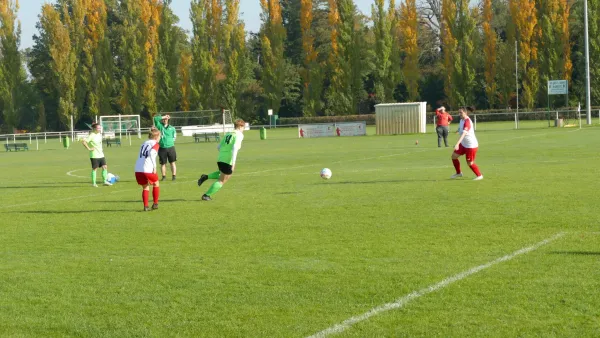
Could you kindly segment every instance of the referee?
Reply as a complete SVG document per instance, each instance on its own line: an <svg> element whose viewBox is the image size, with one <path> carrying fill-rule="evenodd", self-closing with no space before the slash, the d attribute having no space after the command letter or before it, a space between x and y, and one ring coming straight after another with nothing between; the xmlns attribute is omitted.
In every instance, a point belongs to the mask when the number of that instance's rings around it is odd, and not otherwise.
<svg viewBox="0 0 600 338"><path fill-rule="evenodd" d="M158 153L160 165L161 165L162 181L166 181L166 163L169 162L170 164L172 175L172 180L176 181L176 162L177 158L174 144L176 137L176 128L169 124L170 116L168 115L161 116L157 114L154 118L154 124L161 133L161 138L159 144L159 148Z"/></svg>

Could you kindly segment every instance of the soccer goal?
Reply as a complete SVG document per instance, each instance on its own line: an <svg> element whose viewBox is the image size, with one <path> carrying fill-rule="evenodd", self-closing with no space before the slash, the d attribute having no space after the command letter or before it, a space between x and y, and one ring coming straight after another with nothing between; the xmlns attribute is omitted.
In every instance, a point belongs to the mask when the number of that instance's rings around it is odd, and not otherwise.
<svg viewBox="0 0 600 338"><path fill-rule="evenodd" d="M215 133L225 133L234 130L233 118L230 110L221 109L217 110L180 111L176 112L161 112L160 115L170 115L169 124L177 128L181 128L182 134L184 136L194 136L194 134Z"/></svg>
<svg viewBox="0 0 600 338"><path fill-rule="evenodd" d="M108 138L113 137L117 137L121 138L123 133L130 135L137 134L138 138L141 138L141 130L140 115L109 115L107 116L100 116L100 123L104 136Z"/></svg>

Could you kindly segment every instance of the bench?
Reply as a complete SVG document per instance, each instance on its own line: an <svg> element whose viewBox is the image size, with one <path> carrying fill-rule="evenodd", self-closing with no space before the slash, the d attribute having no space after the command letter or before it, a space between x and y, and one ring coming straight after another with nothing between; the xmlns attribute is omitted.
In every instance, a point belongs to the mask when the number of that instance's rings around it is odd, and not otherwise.
<svg viewBox="0 0 600 338"><path fill-rule="evenodd" d="M212 138L213 139L218 142L220 141L220 134L218 133L194 133L193 135L195 142L199 142L202 140L206 141L204 142L210 142Z"/></svg>
<svg viewBox="0 0 600 338"><path fill-rule="evenodd" d="M29 150L28 147L29 146L25 143L13 143L11 144L5 143L4 146L6 150L6 151L10 151Z"/></svg>
<svg viewBox="0 0 600 338"><path fill-rule="evenodd" d="M111 147L114 144L118 146L121 146L121 139L119 138L115 138L111 139L106 139L106 143L107 147Z"/></svg>

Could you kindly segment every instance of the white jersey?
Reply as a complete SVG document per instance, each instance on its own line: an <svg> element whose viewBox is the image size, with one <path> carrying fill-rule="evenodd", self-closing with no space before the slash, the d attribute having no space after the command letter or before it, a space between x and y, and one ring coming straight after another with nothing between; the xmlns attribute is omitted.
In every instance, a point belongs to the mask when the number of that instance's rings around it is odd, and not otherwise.
<svg viewBox="0 0 600 338"><path fill-rule="evenodd" d="M467 131L467 133L461 142L461 143L464 148L478 148L478 141L475 135L474 127L471 120L468 116L465 119L461 119L459 127L459 135L462 135L463 131Z"/></svg>
<svg viewBox="0 0 600 338"><path fill-rule="evenodd" d="M138 154L138 158L135 165L135 172L149 173L153 173L156 168L156 157L158 153L159 145L156 140L146 140L142 145Z"/></svg>

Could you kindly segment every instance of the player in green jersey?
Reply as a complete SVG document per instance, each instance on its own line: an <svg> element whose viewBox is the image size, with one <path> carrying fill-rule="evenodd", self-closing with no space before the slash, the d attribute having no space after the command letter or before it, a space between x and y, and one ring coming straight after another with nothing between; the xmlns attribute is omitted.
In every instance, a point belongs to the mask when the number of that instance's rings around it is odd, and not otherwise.
<svg viewBox="0 0 600 338"><path fill-rule="evenodd" d="M90 157L92 168L91 176L93 187L97 187L96 180L96 171L100 166L102 169L102 178L104 185L108 186L112 185L107 179L108 172L107 167L106 160L103 151L103 146L102 142L103 140L101 130L101 125L95 122L92 126L92 131L88 137L82 141L83 145L90 153Z"/></svg>
<svg viewBox="0 0 600 338"><path fill-rule="evenodd" d="M239 119L234 122L235 130L226 134L222 139L218 147L219 151L218 159L217 163L219 170L207 175L203 173L198 181L198 186L201 186L207 179L217 179L217 181L213 183L206 193L202 196L202 200L207 201L211 201L211 196L220 190L225 183L229 180L233 173L238 153L241 147L244 137L243 133L245 125L245 121Z"/></svg>
<svg viewBox="0 0 600 338"><path fill-rule="evenodd" d="M155 127L161 132L161 136L159 145L160 147L158 153L159 160L161 167L162 181L166 181L166 163L169 162L172 174L172 180L176 181L176 166L177 156L175 146L174 144L176 139L176 128L169 124L170 115L156 115L153 119Z"/></svg>

